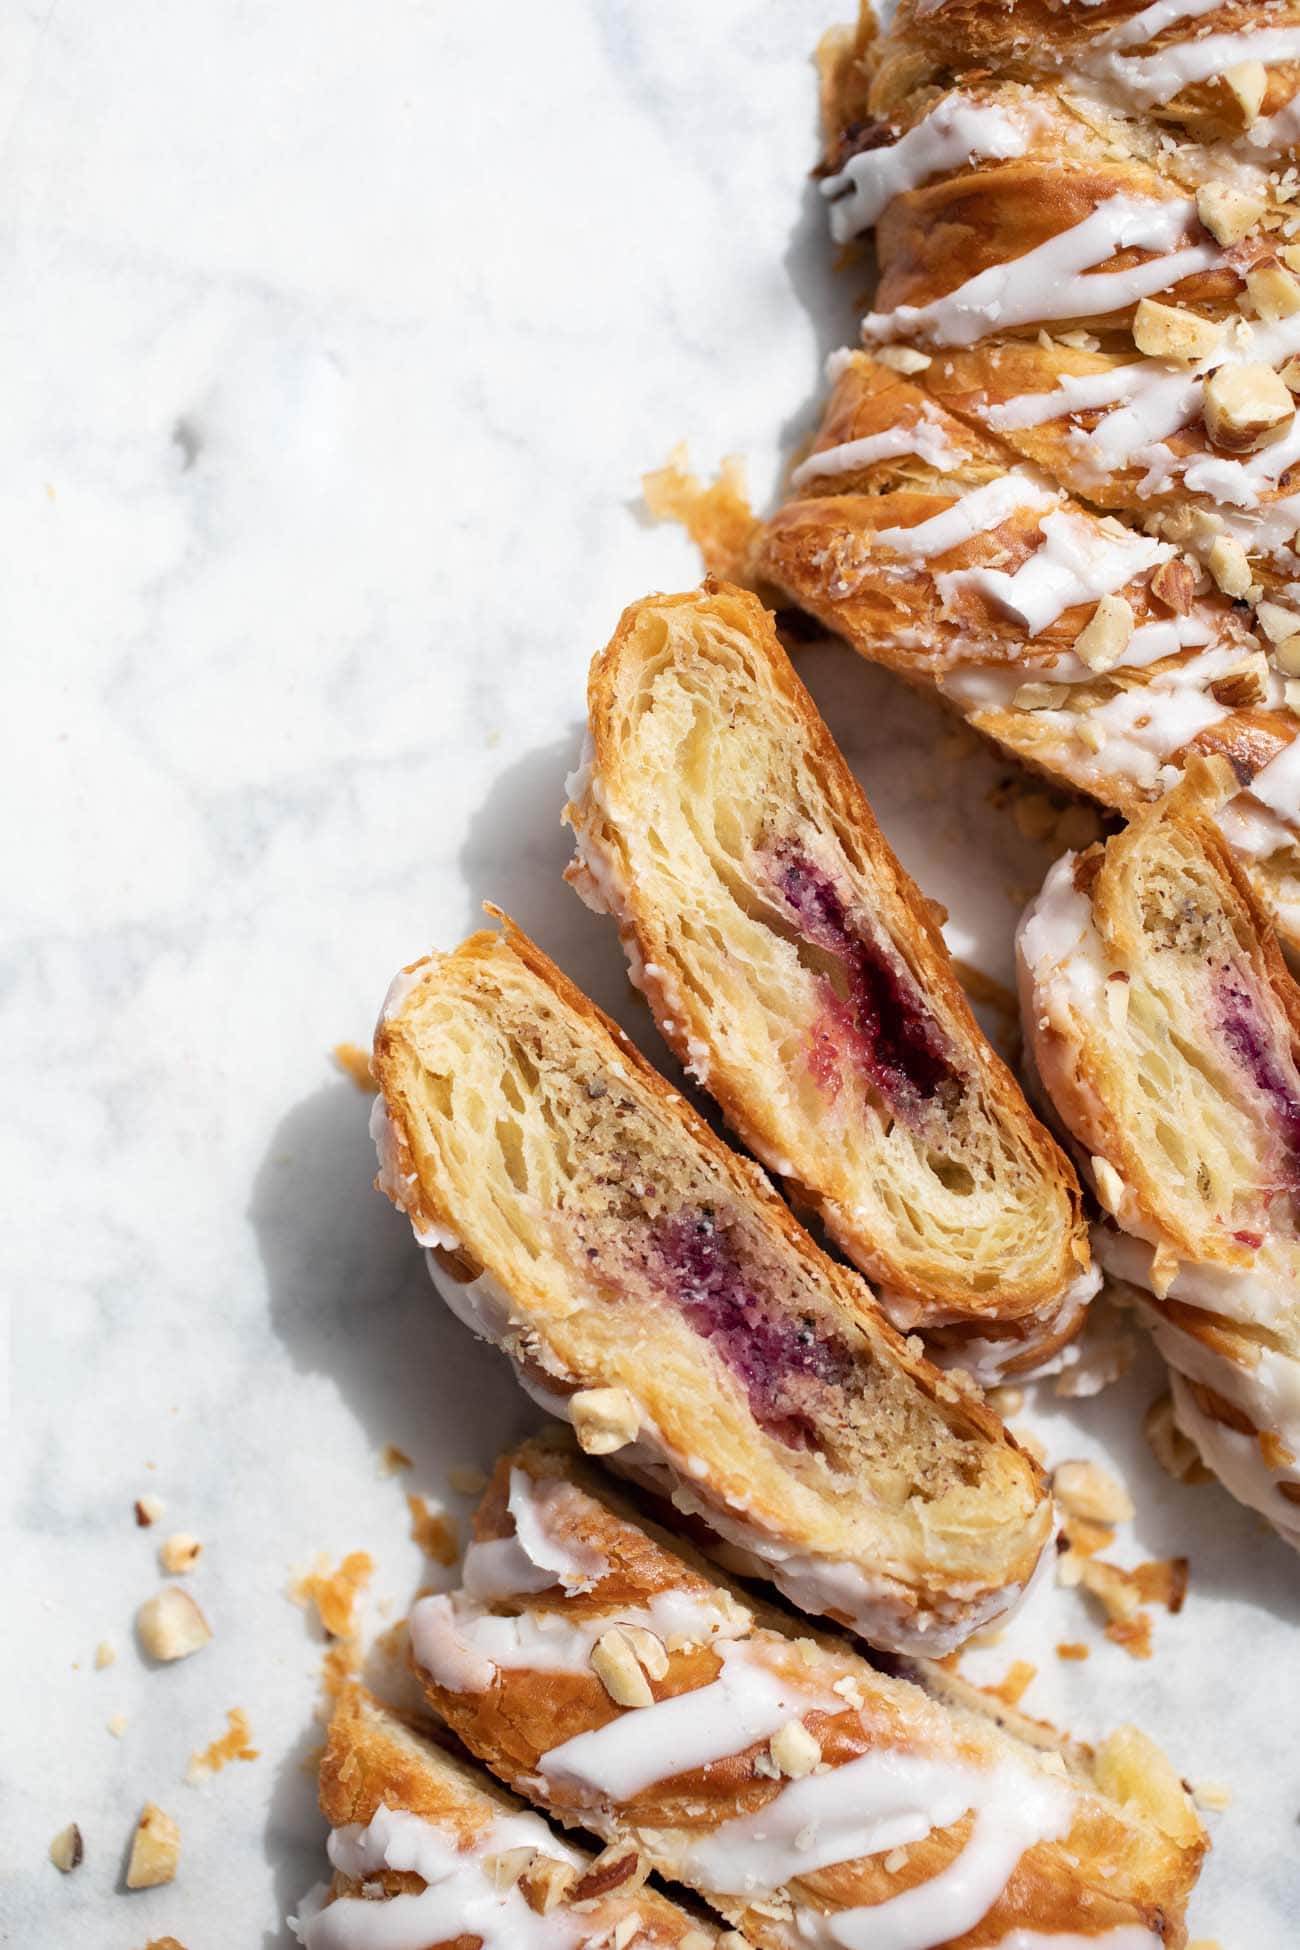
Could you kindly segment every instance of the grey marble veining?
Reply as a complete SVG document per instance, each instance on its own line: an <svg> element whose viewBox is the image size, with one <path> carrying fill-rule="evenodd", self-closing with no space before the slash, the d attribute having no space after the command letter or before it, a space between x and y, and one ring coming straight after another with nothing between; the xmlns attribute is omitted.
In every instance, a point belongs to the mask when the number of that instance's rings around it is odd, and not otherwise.
<svg viewBox="0 0 1300 1950"><path fill-rule="evenodd" d="M193 1950L285 1944L284 1917L324 1863L309 1773L319 1646L285 1588L314 1555L366 1547L377 1562L370 1623L399 1615L427 1570L407 1535L405 1488L447 1498L447 1464L489 1457L531 1418L496 1359L438 1310L405 1227L372 1191L365 1100L327 1060L338 1039L364 1040L393 970L474 925L484 896L507 907L654 1051L612 935L561 886L563 777L578 747L586 663L634 596L696 579L693 550L637 512L637 477L684 435L703 466L741 450L762 496L810 419L822 356L848 329L805 175L814 152L811 46L827 21L821 3L454 5L424 0L263 7L68 0L0 9L1 585L6 644L4 1029L11 1371L0 1938L36 1950L78 1942L129 1950L169 1933ZM1283 1950L1296 1906L1294 1714L1279 1711L1294 1655L1295 1560L1217 1490L1183 1491L1154 1472L1137 1425L1160 1380L1150 1361L1095 1403L1041 1405L1052 1455L1115 1453L1140 1503L1129 1555L1189 1552L1192 1595L1147 1666L1098 1641L1076 1595L1050 1590L974 1668L995 1676L1022 1653L1042 1668L1026 1705L1091 1735L1128 1716L1152 1728L1191 1776L1232 1785L1192 1933ZM802 665L908 864L949 907L957 952L1005 978L1015 905L1048 862L988 801L993 760L936 765L937 714L842 653L818 648ZM216 1639L184 1665L150 1670L132 1644L133 1609L156 1587L155 1542L175 1526L206 1542L194 1585ZM171 1888L128 1896L118 1888L132 1822L151 1797L182 1823L182 1871ZM195 1789L182 1775L239 1705L260 1755ZM44 1858L52 1833L73 1818L86 1834L86 1865L62 1879ZM158 1530L136 1529L131 1502L150 1489L168 1504ZM391 1441L413 1457L410 1477L382 1477L376 1456ZM1061 1665L1057 1639L1095 1640L1086 1666Z"/></svg>

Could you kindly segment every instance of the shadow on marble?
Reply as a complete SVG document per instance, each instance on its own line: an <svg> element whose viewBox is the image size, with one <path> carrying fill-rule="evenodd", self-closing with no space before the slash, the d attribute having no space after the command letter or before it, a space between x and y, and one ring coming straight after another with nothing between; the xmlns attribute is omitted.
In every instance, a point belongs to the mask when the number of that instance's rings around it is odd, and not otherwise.
<svg viewBox="0 0 1300 1950"><path fill-rule="evenodd" d="M816 362L807 399L787 413L780 426L779 443L787 463L816 430L826 398L825 363L831 353L841 348L858 346L863 295L875 284L874 254L855 257L844 269L835 269L837 253L829 238L825 204L816 181L810 179L805 186L798 216L781 259L792 294L807 313L815 333ZM816 130L810 134L810 155L816 158Z"/></svg>

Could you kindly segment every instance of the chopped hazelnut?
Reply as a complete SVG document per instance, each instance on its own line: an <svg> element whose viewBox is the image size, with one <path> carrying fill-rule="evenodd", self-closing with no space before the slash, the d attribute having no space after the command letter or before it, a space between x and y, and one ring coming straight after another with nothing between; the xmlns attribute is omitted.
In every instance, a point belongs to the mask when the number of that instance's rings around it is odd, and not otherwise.
<svg viewBox="0 0 1300 1950"><path fill-rule="evenodd" d="M175 1876L180 1854L180 1832L178 1824L151 1801L145 1805L135 1828L126 1875L126 1886L131 1889L154 1887L170 1882Z"/></svg>
<svg viewBox="0 0 1300 1950"><path fill-rule="evenodd" d="M580 1390L569 1398L568 1410L579 1446L588 1454L599 1455L613 1453L634 1441L640 1429L640 1415L634 1398L626 1388L616 1387Z"/></svg>
<svg viewBox="0 0 1300 1950"><path fill-rule="evenodd" d="M165 1511L165 1502L154 1493L147 1493L135 1501L134 1508L136 1525L140 1527L149 1527L160 1519Z"/></svg>
<svg viewBox="0 0 1300 1950"><path fill-rule="evenodd" d="M1300 680L1293 678L1288 678L1284 685L1284 700L1287 708L1300 716Z"/></svg>
<svg viewBox="0 0 1300 1950"><path fill-rule="evenodd" d="M1285 384L1270 365L1254 362L1220 367L1207 378L1203 389L1205 427L1213 444L1233 454L1255 451L1279 437L1291 423L1295 412L1294 400Z"/></svg>
<svg viewBox="0 0 1300 1950"><path fill-rule="evenodd" d="M69 1873L80 1865L84 1858L84 1844L79 1826L75 1822L69 1824L55 1835L49 1846L49 1860L62 1873Z"/></svg>
<svg viewBox="0 0 1300 1950"><path fill-rule="evenodd" d="M1266 207L1264 199L1221 182L1212 182L1201 186L1196 197L1198 214L1203 225L1221 246L1229 247L1241 241L1258 223Z"/></svg>
<svg viewBox="0 0 1300 1950"><path fill-rule="evenodd" d="M496 1894L503 1894L510 1890L536 1858L538 1853L537 1849L527 1846L520 1846L483 1858L483 1870Z"/></svg>
<svg viewBox="0 0 1300 1950"><path fill-rule="evenodd" d="M522 1872L519 1885L531 1909L538 1914L547 1915L560 1903L565 1900L577 1877L576 1868L553 1857L541 1855Z"/></svg>
<svg viewBox="0 0 1300 1950"><path fill-rule="evenodd" d="M1073 1459L1059 1464L1053 1474L1053 1487L1057 1500L1070 1515L1105 1524L1130 1521L1136 1512L1126 1489L1116 1478L1093 1462Z"/></svg>
<svg viewBox="0 0 1300 1950"><path fill-rule="evenodd" d="M1300 282L1278 262L1268 262L1256 266L1246 273L1247 296L1259 318L1266 323L1272 323L1300 312Z"/></svg>
<svg viewBox="0 0 1300 1950"><path fill-rule="evenodd" d="M649 1869L635 1844L628 1840L610 1843L582 1872L569 1898L576 1909L588 1907L617 1889L624 1896L633 1894L645 1881Z"/></svg>
<svg viewBox="0 0 1300 1950"><path fill-rule="evenodd" d="M1137 304L1132 327L1132 335L1137 348L1145 354L1186 363L1195 363L1211 355L1222 336L1222 326L1193 312L1183 310L1150 298L1144 298Z"/></svg>
<svg viewBox="0 0 1300 1950"><path fill-rule="evenodd" d="M590 1664L610 1697L618 1705L630 1708L641 1708L654 1704L654 1697L642 1667L635 1654L631 1641L620 1628L615 1627L603 1633L590 1653Z"/></svg>
<svg viewBox="0 0 1300 1950"><path fill-rule="evenodd" d="M1279 376L1292 394L1300 390L1300 357L1293 357L1281 368Z"/></svg>
<svg viewBox="0 0 1300 1950"><path fill-rule="evenodd" d="M790 1719L772 1736L769 1745L771 1758L783 1775L793 1779L803 1778L811 1773L821 1758L821 1746L799 1719Z"/></svg>
<svg viewBox="0 0 1300 1950"><path fill-rule="evenodd" d="M653 1632L643 1626L627 1623L618 1627L631 1645L639 1664L651 1679L660 1680L666 1676L669 1666L668 1654L663 1641Z"/></svg>
<svg viewBox="0 0 1300 1950"><path fill-rule="evenodd" d="M1256 611L1256 617L1262 631L1272 645L1280 643L1300 632L1300 614L1283 606L1268 600L1259 602Z"/></svg>
<svg viewBox="0 0 1300 1950"><path fill-rule="evenodd" d="M194 1568L202 1552L203 1545L189 1533L175 1533L160 1546L159 1557L163 1569L170 1575L185 1575Z"/></svg>
<svg viewBox="0 0 1300 1950"><path fill-rule="evenodd" d="M1244 597L1251 586L1251 572L1244 549L1236 540L1226 535L1216 537L1208 553L1207 565L1216 585L1226 594L1234 599Z"/></svg>
<svg viewBox="0 0 1300 1950"><path fill-rule="evenodd" d="M1108 594L1100 598L1089 621L1074 642L1073 651L1089 669L1099 673L1109 670L1119 662L1128 646L1134 632L1134 613L1128 601L1120 595Z"/></svg>
<svg viewBox="0 0 1300 1950"><path fill-rule="evenodd" d="M874 356L877 362L904 375L909 375L926 369L931 363L931 356L911 347L903 345L885 345L876 350Z"/></svg>
<svg viewBox="0 0 1300 1950"><path fill-rule="evenodd" d="M1232 66L1223 73L1222 79L1238 108L1245 126L1249 126L1257 119L1267 89L1268 77L1264 65L1259 60L1247 60Z"/></svg>
<svg viewBox="0 0 1300 1950"><path fill-rule="evenodd" d="M1300 632L1273 646L1272 660L1278 669L1287 677L1300 677Z"/></svg>
<svg viewBox="0 0 1300 1950"><path fill-rule="evenodd" d="M1112 1216L1117 1216L1124 1199L1126 1188L1123 1180L1113 1165L1103 1157L1094 1154L1091 1159L1092 1174L1099 1202L1105 1211Z"/></svg>
<svg viewBox="0 0 1300 1950"><path fill-rule="evenodd" d="M1191 565L1181 557L1174 557L1161 564L1151 577L1150 587L1153 595L1174 614L1184 615L1189 614L1195 597L1196 574Z"/></svg>
<svg viewBox="0 0 1300 1950"><path fill-rule="evenodd" d="M155 1659L168 1662L192 1655L208 1643L213 1635L201 1611L189 1594L177 1586L169 1586L141 1606L136 1614L136 1630L144 1650Z"/></svg>

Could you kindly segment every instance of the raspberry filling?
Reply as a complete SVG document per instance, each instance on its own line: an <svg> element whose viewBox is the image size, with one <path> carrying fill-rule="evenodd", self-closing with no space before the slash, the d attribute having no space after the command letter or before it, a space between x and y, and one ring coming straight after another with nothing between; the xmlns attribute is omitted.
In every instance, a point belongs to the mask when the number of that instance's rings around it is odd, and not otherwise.
<svg viewBox="0 0 1300 1950"><path fill-rule="evenodd" d="M1215 984L1219 1013L1219 1029L1234 1058L1247 1070L1257 1088L1268 1100L1283 1143L1296 1160L1300 1161L1300 1101L1291 1076L1249 990L1229 973L1224 973Z"/></svg>
<svg viewBox="0 0 1300 1950"><path fill-rule="evenodd" d="M790 1448L813 1449L821 1445L808 1407L822 1387L843 1387L853 1378L856 1357L840 1339L818 1332L813 1318L780 1314L754 1289L728 1232L707 1207L660 1220L653 1228L651 1273L655 1273L692 1328L705 1339L744 1385L753 1417L772 1436Z"/></svg>
<svg viewBox="0 0 1300 1950"><path fill-rule="evenodd" d="M935 1024L894 955L854 929L834 882L791 842L783 840L771 849L777 890L797 920L803 940L833 956L841 972L844 994L827 978L823 982L823 1013L810 1038L809 1064L819 1083L833 1096L838 1091L841 1065L847 1054L883 1098L900 1116L941 1096L950 1101L961 1089L961 1079L946 1056Z"/></svg>

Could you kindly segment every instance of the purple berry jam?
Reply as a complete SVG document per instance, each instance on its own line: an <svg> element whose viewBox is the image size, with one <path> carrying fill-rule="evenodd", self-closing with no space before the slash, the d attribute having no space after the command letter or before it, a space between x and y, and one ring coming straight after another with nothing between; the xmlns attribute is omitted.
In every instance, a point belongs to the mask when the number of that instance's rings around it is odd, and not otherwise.
<svg viewBox="0 0 1300 1950"><path fill-rule="evenodd" d="M936 1025L896 957L857 931L849 922L846 908L831 878L786 840L771 849L777 890L798 921L804 940L832 955L842 971L846 994L839 995L828 980L824 985L824 1014L812 1034L808 1062L819 1082L833 1097L837 1089L844 1055L854 1059L886 1102L900 1115L941 1095L950 1099L961 1091L961 1079L946 1056Z"/></svg>
<svg viewBox="0 0 1300 1950"><path fill-rule="evenodd" d="M1219 1012L1218 1027L1235 1060L1248 1072L1257 1088L1269 1101L1276 1126L1287 1149L1300 1161L1300 1102L1287 1069L1249 990L1228 970L1219 975L1214 986Z"/></svg>
<svg viewBox="0 0 1300 1950"><path fill-rule="evenodd" d="M727 1229L707 1207L659 1221L653 1229L651 1266L691 1327L707 1341L744 1385L753 1417L771 1435L791 1448L812 1449L819 1446L815 1425L807 1411L811 1383L840 1388L852 1380L856 1357L842 1341L817 1330L814 1320L780 1314L754 1289Z"/></svg>

